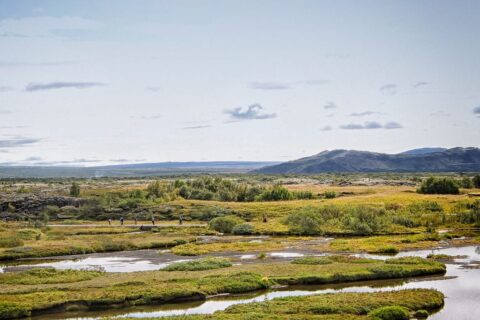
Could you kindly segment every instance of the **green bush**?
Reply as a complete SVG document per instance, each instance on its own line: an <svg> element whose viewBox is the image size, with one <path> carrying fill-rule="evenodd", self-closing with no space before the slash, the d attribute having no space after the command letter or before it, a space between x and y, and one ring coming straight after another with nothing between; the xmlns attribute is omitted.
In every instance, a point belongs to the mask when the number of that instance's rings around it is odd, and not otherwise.
<svg viewBox="0 0 480 320"><path fill-rule="evenodd" d="M421 257L407 256L408 257L403 257L387 259L385 262L387 264L396 264L407 265L426 264L434 264L437 262L432 262Z"/></svg>
<svg viewBox="0 0 480 320"><path fill-rule="evenodd" d="M461 187L464 188L469 189L474 187L473 180L468 177L464 177L460 182Z"/></svg>
<svg viewBox="0 0 480 320"><path fill-rule="evenodd" d="M80 195L81 189L80 191L80 186L77 182L73 182L70 188L70 196L74 197L78 197Z"/></svg>
<svg viewBox="0 0 480 320"><path fill-rule="evenodd" d="M480 175L477 175L473 177L472 181L475 188L480 188Z"/></svg>
<svg viewBox="0 0 480 320"><path fill-rule="evenodd" d="M480 225L480 200L476 200L476 201L472 203L467 205L467 207L468 211L457 214L457 219L460 223Z"/></svg>
<svg viewBox="0 0 480 320"><path fill-rule="evenodd" d="M42 233L41 231L37 229L26 228L24 229L20 229L17 231L17 235L20 239L25 240L33 240L38 238L41 237Z"/></svg>
<svg viewBox="0 0 480 320"><path fill-rule="evenodd" d="M351 230L354 234L359 235L369 235L381 232L385 230L387 223L385 219L386 213L385 209L381 208L377 208L366 206L354 206L356 207L349 208L348 212L344 215L343 220L343 224L345 228Z"/></svg>
<svg viewBox="0 0 480 320"><path fill-rule="evenodd" d="M161 270L168 271L197 271L224 268L232 266L232 263L228 259L222 258L204 258L206 259L195 260L184 262L180 262L174 263Z"/></svg>
<svg viewBox="0 0 480 320"><path fill-rule="evenodd" d="M387 246L385 247L381 247L377 249L376 249L374 253L385 254L397 254L399 252L398 248L397 248L393 246Z"/></svg>
<svg viewBox="0 0 480 320"><path fill-rule="evenodd" d="M284 187L280 186L274 186L274 187L265 191L258 196L257 199L261 201L279 201L290 200L294 198L294 194Z"/></svg>
<svg viewBox="0 0 480 320"><path fill-rule="evenodd" d="M388 307L384 307L378 308L372 311L368 314L371 319L376 320L407 320L410 318L408 309L405 308L400 306L386 306Z"/></svg>
<svg viewBox="0 0 480 320"><path fill-rule="evenodd" d="M209 227L212 229L222 233L232 233L232 231L235 226L244 222L243 220L235 216L225 216L223 217L219 217L212 219L209 223Z"/></svg>
<svg viewBox="0 0 480 320"><path fill-rule="evenodd" d="M429 314L430 313L426 310L417 310L414 314L414 316L418 319L423 319L428 318Z"/></svg>
<svg viewBox="0 0 480 320"><path fill-rule="evenodd" d="M323 234L323 230L321 228L322 219L320 215L316 213L313 209L309 208L305 208L297 212L289 214L286 219L286 223L289 228L289 232L293 234L304 235L316 235Z"/></svg>
<svg viewBox="0 0 480 320"><path fill-rule="evenodd" d="M327 199L331 199L336 198L336 192L334 191L325 191L324 193L324 197Z"/></svg>
<svg viewBox="0 0 480 320"><path fill-rule="evenodd" d="M8 237L4 237L0 238L0 248L10 248L22 246L24 245L23 241L19 237L13 236L6 236Z"/></svg>
<svg viewBox="0 0 480 320"><path fill-rule="evenodd" d="M291 194L293 194L293 198L296 199L302 200L309 199L314 199L314 194L310 191L296 191Z"/></svg>
<svg viewBox="0 0 480 320"><path fill-rule="evenodd" d="M232 232L233 234L240 235L248 235L253 233L254 229L254 227L250 224L246 223L242 223L233 227Z"/></svg>
<svg viewBox="0 0 480 320"><path fill-rule="evenodd" d="M418 193L429 194L459 194L459 187L457 182L451 178L441 178L431 177L425 180L417 191Z"/></svg>
<svg viewBox="0 0 480 320"><path fill-rule="evenodd" d="M0 301L0 319L10 319L27 317L31 315L31 311L29 307L26 305L18 303L12 302L6 302Z"/></svg>

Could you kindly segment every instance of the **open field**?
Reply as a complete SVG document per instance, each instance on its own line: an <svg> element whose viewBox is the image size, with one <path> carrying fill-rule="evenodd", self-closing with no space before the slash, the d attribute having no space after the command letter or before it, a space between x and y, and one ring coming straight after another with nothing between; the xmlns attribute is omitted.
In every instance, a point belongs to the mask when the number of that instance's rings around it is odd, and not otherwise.
<svg viewBox="0 0 480 320"><path fill-rule="evenodd" d="M336 284L387 279L405 279L418 276L443 275L447 270L445 265L432 259L412 258L394 258L383 261L349 256L364 253L393 255L402 251L480 244L477 189L462 189L458 195L421 194L416 192L417 182L411 178L388 180L353 177L326 182L313 178L224 176L220 179L202 178L145 180L76 180L81 193L75 197L68 196L71 181L34 182L30 181L4 183L2 187L3 215L7 220L0 223L0 260L5 261L8 272L0 274L0 319L6 319L53 312L82 311L204 300L213 295L243 293L274 289L283 286ZM231 307L211 315L187 316L176 319L244 319L244 313L253 319L370 319L375 308L398 306L410 316L419 309L437 309L443 305L443 296L436 291L414 290L377 293L369 296L358 293L339 293L306 297L290 297L259 303L251 303ZM101 270L102 260L114 265L108 273ZM140 269L134 264L122 271L129 261L137 261ZM68 263L71 254L79 259L78 263ZM27 258L48 258L52 260L19 260ZM149 267L148 262L154 255L156 264ZM132 250L147 250L135 256ZM53 200L64 205L41 202ZM100 254L108 252L119 252L109 256ZM296 310L293 315L285 311L292 308ZM305 304L317 307L302 309Z"/></svg>

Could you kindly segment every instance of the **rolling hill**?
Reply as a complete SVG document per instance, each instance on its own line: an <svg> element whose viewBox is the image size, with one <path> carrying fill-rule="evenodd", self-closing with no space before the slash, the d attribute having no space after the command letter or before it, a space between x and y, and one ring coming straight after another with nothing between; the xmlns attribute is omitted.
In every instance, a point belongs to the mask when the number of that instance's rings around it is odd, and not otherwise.
<svg viewBox="0 0 480 320"><path fill-rule="evenodd" d="M431 148L431 150L420 149L412 150L398 154L387 154L364 151L346 150L339 150L325 151L309 157L257 169L252 171L253 173L274 174L308 174L332 172L480 172L480 148L458 148L444 149Z"/></svg>

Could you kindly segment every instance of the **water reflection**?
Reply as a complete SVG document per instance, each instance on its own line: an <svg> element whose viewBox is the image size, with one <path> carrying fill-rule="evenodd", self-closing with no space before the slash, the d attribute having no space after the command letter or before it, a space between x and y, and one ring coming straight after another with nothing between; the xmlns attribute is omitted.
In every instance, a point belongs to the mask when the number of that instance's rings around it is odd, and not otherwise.
<svg viewBox="0 0 480 320"><path fill-rule="evenodd" d="M444 293L446 297L444 308L429 318L438 320L455 319L480 319L480 270L464 268L464 265L470 265L480 261L480 251L477 246L403 252L396 256L416 256L425 257L429 254L446 254L456 256L467 256L468 258L458 259L457 264L447 264L447 276L436 276L408 279L371 281L319 286L292 287L248 295L213 298L203 302L185 303L157 306L136 307L131 309L114 310L99 312L87 312L72 314L62 314L60 318L56 318L51 315L47 317L35 317L34 320L55 319L64 319L69 316L73 319L97 319L105 316L138 318L163 317L177 315L204 314L210 314L216 311L224 310L231 305L269 300L280 297L309 295L340 292L362 292L385 291L419 288L436 289ZM362 255L367 257L386 258L381 256Z"/></svg>
<svg viewBox="0 0 480 320"><path fill-rule="evenodd" d="M139 250L137 251L130 251L111 253L90 254L66 257L61 257L51 258L47 260L37 260L37 259L18 261L7 263L0 268L0 272L13 272L27 270L33 268L54 268L60 270L72 269L75 270L96 270L108 272L130 272L159 270L173 263L187 261L192 259L180 258L172 254L166 253L160 253L155 250Z"/></svg>

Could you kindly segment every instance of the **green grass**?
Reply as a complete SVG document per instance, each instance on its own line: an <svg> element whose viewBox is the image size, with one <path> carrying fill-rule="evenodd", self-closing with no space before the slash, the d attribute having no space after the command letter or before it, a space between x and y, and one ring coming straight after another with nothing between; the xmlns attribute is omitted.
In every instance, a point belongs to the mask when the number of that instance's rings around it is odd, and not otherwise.
<svg viewBox="0 0 480 320"><path fill-rule="evenodd" d="M443 261L452 261L456 259L468 258L468 256L465 256L461 255L455 256L444 254L430 254L426 257L429 259Z"/></svg>
<svg viewBox="0 0 480 320"><path fill-rule="evenodd" d="M448 241L453 245L470 245L477 244L480 238L456 239L447 239L444 237L437 234L427 234L401 235L377 236L346 238L337 238L330 242L329 247L332 251L345 252L360 252L393 254L403 250L423 249L439 247L440 241Z"/></svg>
<svg viewBox="0 0 480 320"><path fill-rule="evenodd" d="M303 257L294 259L292 262L294 264L315 265L322 265L329 264L333 263L333 261L327 257L323 257L307 256L308 257Z"/></svg>
<svg viewBox="0 0 480 320"><path fill-rule="evenodd" d="M378 260L362 258L357 257L348 255L332 255L328 256L317 257L313 256L309 256L298 258L293 260L292 263L297 264L313 265L317 265L330 264L335 262L340 263L364 264L367 263L378 263ZM417 262L421 264L423 262Z"/></svg>
<svg viewBox="0 0 480 320"><path fill-rule="evenodd" d="M38 269L34 269L22 272L8 273L0 274L0 283L9 284L33 285L40 284L49 284L66 283L90 280L103 274L102 272L94 271L72 270L57 270L50 268L42 268Z"/></svg>
<svg viewBox="0 0 480 320"><path fill-rule="evenodd" d="M269 241L257 242L230 242L218 243L198 244L190 243L182 245L177 246L171 249L172 253L179 255L186 256L196 256L210 253L219 252L249 252L268 251L277 250L285 247L285 244L281 242L287 242L287 239L279 240L281 239L274 239Z"/></svg>
<svg viewBox="0 0 480 320"><path fill-rule="evenodd" d="M0 260L13 260L22 258L43 257L103 252L144 249L165 248L170 248L186 241L193 241L195 237L186 235L177 235L173 233L165 236L160 234L147 232L136 234L127 233L121 234L99 234L77 235L71 235L63 237L24 241L13 247L5 248L0 248Z"/></svg>
<svg viewBox="0 0 480 320"><path fill-rule="evenodd" d="M161 270L168 271L196 271L209 270L229 267L233 265L228 259L222 258L206 258L204 259L196 260L184 262L180 262L174 263Z"/></svg>

